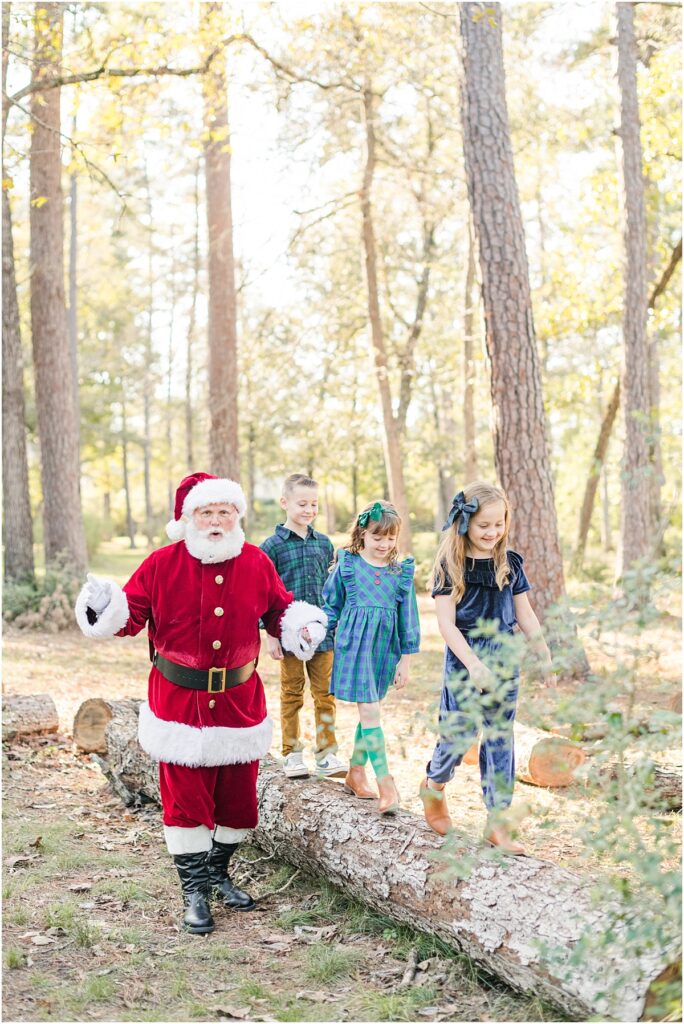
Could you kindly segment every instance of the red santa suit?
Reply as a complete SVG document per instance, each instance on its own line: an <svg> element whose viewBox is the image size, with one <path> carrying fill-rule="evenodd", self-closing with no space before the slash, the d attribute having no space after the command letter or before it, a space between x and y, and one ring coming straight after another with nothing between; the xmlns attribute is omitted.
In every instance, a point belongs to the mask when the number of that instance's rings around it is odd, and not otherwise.
<svg viewBox="0 0 684 1024"><path fill-rule="evenodd" d="M271 560L258 547L244 542L238 554L224 561L205 563L191 553L183 540L149 554L122 589L111 582L111 601L95 622L88 608L87 584L77 602L76 615L84 634L97 637L136 635L146 626L155 651L174 664L197 670L233 669L256 662L260 647L259 622L289 650L298 651L297 637L303 627L317 621L325 625L325 616L318 608L293 598L280 579ZM149 677L148 701L140 706L139 741L146 754L158 762L165 837L171 854L193 853L210 849L212 829L220 842L238 842L257 822L256 781L259 761L271 746L272 722L268 716L262 680L255 667L245 682L219 693L187 688L170 681L153 663ZM176 523L200 505L229 500L244 512L244 497L239 485L196 473L181 484L176 503ZM212 675L212 685L220 686L221 672Z"/></svg>

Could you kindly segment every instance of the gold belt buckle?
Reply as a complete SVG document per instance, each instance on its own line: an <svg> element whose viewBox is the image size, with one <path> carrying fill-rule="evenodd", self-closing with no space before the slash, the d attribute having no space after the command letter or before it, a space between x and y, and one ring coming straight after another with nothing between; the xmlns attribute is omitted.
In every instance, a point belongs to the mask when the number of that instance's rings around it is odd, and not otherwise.
<svg viewBox="0 0 684 1024"><path fill-rule="evenodd" d="M226 679L226 667L221 668L212 668L209 670L208 685L208 693L222 693L225 691ZM214 688L214 674L219 674L219 684L218 688Z"/></svg>

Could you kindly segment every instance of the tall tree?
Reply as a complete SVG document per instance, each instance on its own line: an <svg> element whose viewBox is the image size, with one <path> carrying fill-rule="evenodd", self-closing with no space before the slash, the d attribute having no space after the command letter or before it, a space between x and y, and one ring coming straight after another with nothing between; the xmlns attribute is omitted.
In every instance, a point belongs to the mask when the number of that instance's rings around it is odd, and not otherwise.
<svg viewBox="0 0 684 1024"><path fill-rule="evenodd" d="M547 429L542 397L540 371L533 319L528 267L508 119L503 58L501 4L465 3L459 6L463 51L464 74L461 94L464 150L467 183L479 256L486 328L486 343L491 365L491 396L493 409L495 461L498 477L509 496L514 511L513 542L526 554L535 583L534 600L541 617L564 593L563 568L554 501Z"/></svg>
<svg viewBox="0 0 684 1024"><path fill-rule="evenodd" d="M208 349L210 436L210 468L213 473L238 479L240 470L238 424L237 319L231 195L231 154L225 57L213 62L203 78L204 110L204 141L207 219L208 231ZM225 35L222 3L202 4L202 29L207 41L207 48Z"/></svg>
<svg viewBox="0 0 684 1024"><path fill-rule="evenodd" d="M653 469L649 449L650 418L651 412L647 326L648 299L647 286L646 224L637 84L637 48L634 27L634 3L617 3L618 82L620 95L620 126L618 132L621 150L621 191L625 256L623 328L624 341L623 400L625 435L621 477L622 485L620 538L617 571L618 578L636 561L650 554L654 527L651 515Z"/></svg>
<svg viewBox="0 0 684 1024"><path fill-rule="evenodd" d="M380 395L384 429L383 436L390 496L398 511L402 522L399 538L399 544L402 551L408 552L412 550L411 531L401 452L399 427L393 411L389 376L387 352L379 304L376 249L371 206L371 193L376 156L375 146L374 107L375 100L370 81L364 83L363 105L366 140L366 157L360 194L362 218L362 236L364 249L367 287L368 310L377 379Z"/></svg>
<svg viewBox="0 0 684 1024"><path fill-rule="evenodd" d="M78 433L73 400L72 375L65 299L64 262L63 199L61 186L60 91L59 87L31 93L31 113L33 124L30 153L30 256L31 270L30 299L35 387L41 455L45 557L47 564L66 561L73 573L82 574L86 565L86 546L80 500ZM40 3L34 7L35 45L33 75L36 80L58 76L60 70L64 5L57 3Z"/></svg>
<svg viewBox="0 0 684 1024"><path fill-rule="evenodd" d="M475 279L475 250L472 227L469 221L467 265L465 287L464 346L464 382L463 405L465 458L464 477L466 484L478 478L478 464L475 431L474 398L474 385L475 365L473 356L474 334Z"/></svg>
<svg viewBox="0 0 684 1024"><path fill-rule="evenodd" d="M25 424L25 406L19 313L15 272L11 212L4 164L5 134L9 105L3 101L2 140L3 169L2 202L2 422L3 443L2 460L3 482L3 524L4 572L7 579L32 579L34 575L33 534L29 490ZM10 8L8 2L2 8L2 80L3 98L6 93Z"/></svg>

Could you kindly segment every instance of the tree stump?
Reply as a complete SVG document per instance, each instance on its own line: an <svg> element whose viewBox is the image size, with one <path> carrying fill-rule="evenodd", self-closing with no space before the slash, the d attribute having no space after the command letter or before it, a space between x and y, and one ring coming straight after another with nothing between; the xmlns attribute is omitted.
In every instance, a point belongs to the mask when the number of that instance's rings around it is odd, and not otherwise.
<svg viewBox="0 0 684 1024"><path fill-rule="evenodd" d="M515 742L516 777L520 781L542 787L563 787L571 784L576 769L584 762L586 754L575 742L562 736L552 735L515 722L514 728ZM479 760L479 742L472 745L463 757L463 763L469 765L477 765Z"/></svg>
<svg viewBox="0 0 684 1024"><path fill-rule="evenodd" d="M59 726L59 721L56 706L51 696L47 694L26 695L28 696L8 694L2 697L2 737L3 741L16 739L31 735L57 733Z"/></svg>
<svg viewBox="0 0 684 1024"><path fill-rule="evenodd" d="M433 834L420 818L403 811L392 818L379 818L375 803L353 800L334 780L287 780L277 764L269 759L261 764L259 779L260 824L253 834L256 844L303 869L323 875L344 892L394 920L439 937L518 990L546 998L569 1014L611 1016L619 1020L639 1020L652 981L677 958L669 951L658 950L627 959L623 951L620 920L609 905L595 906L592 883L566 870L530 857L503 859L468 836L455 832L445 841ZM137 700L111 702L112 717L105 727L108 768L129 788L159 801L156 765L149 761L137 743ZM615 931L619 938L604 956L573 965L572 952L583 935ZM467 866L464 877L448 867L457 859ZM553 959L544 954L540 943L554 948Z"/></svg>
<svg viewBox="0 0 684 1024"><path fill-rule="evenodd" d="M112 712L109 702L103 699L97 698L87 700L79 706L73 724L73 739L78 751L89 752L106 753L105 729L112 716Z"/></svg>

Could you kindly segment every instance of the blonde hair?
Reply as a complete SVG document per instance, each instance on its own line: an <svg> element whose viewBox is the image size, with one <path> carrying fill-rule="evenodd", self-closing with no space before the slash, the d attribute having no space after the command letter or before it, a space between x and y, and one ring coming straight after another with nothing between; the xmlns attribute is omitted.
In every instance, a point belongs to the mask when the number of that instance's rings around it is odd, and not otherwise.
<svg viewBox="0 0 684 1024"><path fill-rule="evenodd" d="M298 473L294 473L287 477L283 483L282 488L282 496L286 498L291 495L295 488L299 486L311 488L318 488L318 483L310 477L304 474Z"/></svg>
<svg viewBox="0 0 684 1024"><path fill-rule="evenodd" d="M451 584L451 600L456 604L460 603L465 591L465 573L467 536L458 532L460 517L443 533L435 558L431 575L431 589L443 589L447 584L447 577ZM506 495L502 488L482 481L475 481L463 488L466 502L477 499L479 511L493 502L500 501L504 502L504 533L493 549L492 555L497 586L501 591L507 583L511 574L507 556L507 545L511 516L510 505Z"/></svg>
<svg viewBox="0 0 684 1024"><path fill-rule="evenodd" d="M401 527L401 519L394 505L386 501L377 502L382 508L381 518L377 520L369 519L365 527L359 526L358 515L350 525L350 542L343 548L357 555L363 548L363 537L366 530L381 536L395 534L397 538ZM393 568L397 568L398 560L398 550L396 542L388 558L388 565ZM359 514L370 511L376 502L371 502L364 507Z"/></svg>

